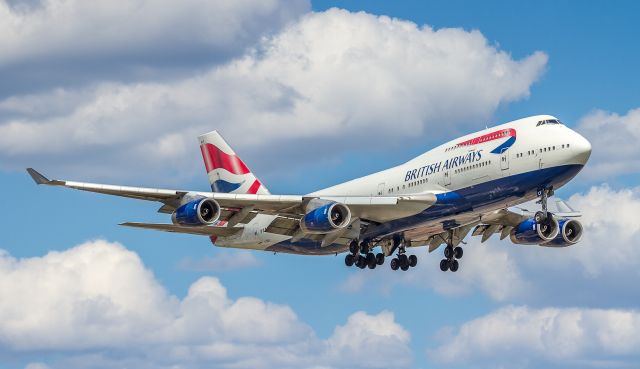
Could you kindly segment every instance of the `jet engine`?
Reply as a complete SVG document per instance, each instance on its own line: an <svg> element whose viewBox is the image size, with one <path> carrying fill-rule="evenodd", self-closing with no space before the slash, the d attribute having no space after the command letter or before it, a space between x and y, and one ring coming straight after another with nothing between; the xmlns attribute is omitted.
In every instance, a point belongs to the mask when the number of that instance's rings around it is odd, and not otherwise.
<svg viewBox="0 0 640 369"><path fill-rule="evenodd" d="M579 221L571 219L560 219L559 224L560 230L557 236L552 240L541 245L541 246L558 247L565 247L573 245L580 241L582 237L583 231L583 226Z"/></svg>
<svg viewBox="0 0 640 369"><path fill-rule="evenodd" d="M554 240L559 233L559 222L552 216L546 220L539 223L533 218L528 219L522 222L512 230L510 235L511 241L515 244L539 244L548 242Z"/></svg>
<svg viewBox="0 0 640 369"><path fill-rule="evenodd" d="M172 223L185 226L200 226L214 223L219 219L221 212L220 205L215 200L208 198L202 198L188 202L176 209L172 215Z"/></svg>
<svg viewBox="0 0 640 369"><path fill-rule="evenodd" d="M346 227L350 223L351 217L351 213L349 209L346 205L336 202L324 202L319 204L317 202L309 204L308 208L312 208L313 209L307 212L300 222L300 226L305 233L313 234L314 233L319 234L328 233L332 231Z"/></svg>

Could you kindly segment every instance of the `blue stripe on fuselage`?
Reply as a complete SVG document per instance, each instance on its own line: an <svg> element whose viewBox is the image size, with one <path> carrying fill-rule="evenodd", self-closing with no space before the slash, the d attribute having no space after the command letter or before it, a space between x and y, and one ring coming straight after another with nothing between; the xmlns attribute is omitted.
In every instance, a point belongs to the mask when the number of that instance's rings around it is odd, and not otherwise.
<svg viewBox="0 0 640 369"><path fill-rule="evenodd" d="M492 151L491 152L491 153L496 154L501 154L509 148L515 143L516 139L516 137L514 136L512 136L502 144Z"/></svg>
<svg viewBox="0 0 640 369"><path fill-rule="evenodd" d="M363 237L369 239L414 228L422 224L432 222L441 219L444 224L456 215L473 211L478 211L496 204L514 201L537 192L540 187L553 185L557 189L569 181L582 169L583 165L565 165L556 167L542 169L509 176L448 192L436 195L436 203L421 213L416 215L384 223L368 231ZM266 250L277 252L318 254L330 254L346 251L347 246L335 244L322 248L321 241L303 239L293 243L288 240L271 246Z"/></svg>

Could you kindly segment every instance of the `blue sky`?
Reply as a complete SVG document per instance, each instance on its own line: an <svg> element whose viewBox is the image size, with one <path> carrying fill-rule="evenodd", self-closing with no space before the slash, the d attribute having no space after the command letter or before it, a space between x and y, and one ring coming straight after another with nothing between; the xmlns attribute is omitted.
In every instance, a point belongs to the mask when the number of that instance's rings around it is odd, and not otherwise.
<svg viewBox="0 0 640 369"><path fill-rule="evenodd" d="M1 259L0 360L5 368L136 367L314 367L530 367L639 366L640 301L634 291L640 279L640 228L637 221L640 121L640 52L636 2L538 1L534 2L382 1L245 2L223 7L222 2L139 5L98 1L93 5L51 0L0 2L0 49L5 50L0 70L0 176L5 195L0 236ZM419 267L407 273L346 269L341 257L306 257L214 249L206 238L133 230L116 225L124 221L167 221L154 204L59 189L36 187L23 169L30 165L55 178L206 191L206 179L195 137L207 130L218 129L272 193L304 193L397 164L440 142L472 130L534 114L553 114L589 138L595 149L589 167L558 193L584 212L586 236L581 245L563 250L513 246L509 242L469 243L460 273L441 274L437 268L441 256L418 249ZM124 281L120 289L96 281L97 275ZM196 323L189 329L179 328L189 318ZM224 323L208 321L218 314ZM208 299L191 299L199 292ZM219 297L223 285L228 297Z"/></svg>

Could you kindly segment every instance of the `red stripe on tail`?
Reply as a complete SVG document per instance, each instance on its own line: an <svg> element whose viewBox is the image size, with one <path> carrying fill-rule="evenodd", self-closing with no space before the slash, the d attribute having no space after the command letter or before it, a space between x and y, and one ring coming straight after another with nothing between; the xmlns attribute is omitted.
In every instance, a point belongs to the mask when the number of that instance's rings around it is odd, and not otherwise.
<svg viewBox="0 0 640 369"><path fill-rule="evenodd" d="M240 158L235 155L229 155L214 145L207 143L200 146L207 173L208 173L215 169L222 168L234 174L238 175L250 173L250 171Z"/></svg>
<svg viewBox="0 0 640 369"><path fill-rule="evenodd" d="M260 181L256 179L251 186L247 191L247 194L256 194L261 185Z"/></svg>

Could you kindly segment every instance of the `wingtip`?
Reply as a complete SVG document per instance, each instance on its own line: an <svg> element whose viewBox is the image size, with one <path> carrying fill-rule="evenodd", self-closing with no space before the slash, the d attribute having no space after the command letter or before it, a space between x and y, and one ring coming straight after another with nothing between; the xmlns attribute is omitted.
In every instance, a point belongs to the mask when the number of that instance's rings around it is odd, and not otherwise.
<svg viewBox="0 0 640 369"><path fill-rule="evenodd" d="M43 184L49 184L51 181L46 177L34 169L32 168L27 168L26 170L31 177L38 185Z"/></svg>

